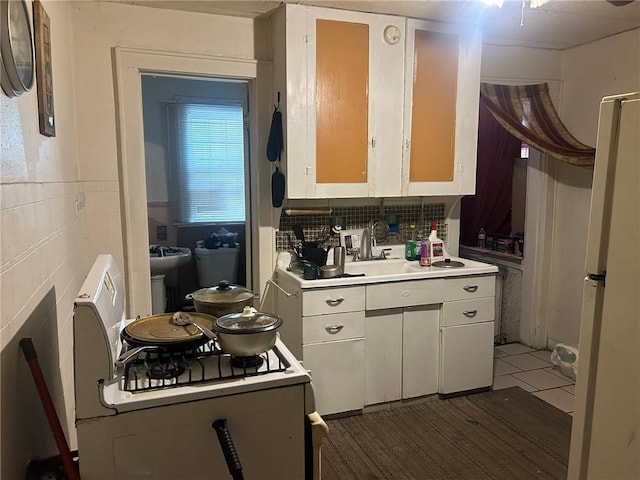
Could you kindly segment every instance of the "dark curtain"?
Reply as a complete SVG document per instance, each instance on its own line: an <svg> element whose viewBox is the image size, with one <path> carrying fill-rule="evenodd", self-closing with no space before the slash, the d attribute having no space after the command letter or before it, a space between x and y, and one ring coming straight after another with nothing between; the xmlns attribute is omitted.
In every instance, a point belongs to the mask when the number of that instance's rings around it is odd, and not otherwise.
<svg viewBox="0 0 640 480"><path fill-rule="evenodd" d="M593 167L595 158L595 149L579 142L568 130L560 119L552 103L546 83L540 84L513 86L481 83L480 94L481 99L502 126L514 136L543 153L571 164L583 167Z"/></svg>
<svg viewBox="0 0 640 480"><path fill-rule="evenodd" d="M476 246L478 231L483 227L488 234L505 235L511 234L511 219L512 183L514 159L520 157L521 142L502 127L493 116L485 104L481 100L479 110L479 127L477 161L476 195L462 198L461 204L460 243L464 245Z"/></svg>

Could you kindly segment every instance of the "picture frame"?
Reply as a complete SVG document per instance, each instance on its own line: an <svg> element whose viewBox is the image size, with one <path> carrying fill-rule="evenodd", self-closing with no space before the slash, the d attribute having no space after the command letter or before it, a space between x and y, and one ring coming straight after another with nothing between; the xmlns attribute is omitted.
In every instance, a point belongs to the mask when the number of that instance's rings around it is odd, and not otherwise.
<svg viewBox="0 0 640 480"><path fill-rule="evenodd" d="M54 138L56 134L55 125L53 82L52 75L51 42L50 20L42 4L39 0L33 0L33 7L34 37L35 49L36 77L38 104L39 128L42 135Z"/></svg>

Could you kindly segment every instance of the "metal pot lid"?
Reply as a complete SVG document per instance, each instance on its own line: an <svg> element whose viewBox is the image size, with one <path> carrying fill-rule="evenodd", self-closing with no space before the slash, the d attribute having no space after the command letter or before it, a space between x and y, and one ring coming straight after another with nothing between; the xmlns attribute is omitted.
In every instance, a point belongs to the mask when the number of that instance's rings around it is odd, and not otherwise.
<svg viewBox="0 0 640 480"><path fill-rule="evenodd" d="M198 290L192 294L193 299L199 302L219 304L232 304L242 302L254 298L255 296L254 292L242 286L229 284L229 281L221 280L216 287L205 288Z"/></svg>
<svg viewBox="0 0 640 480"><path fill-rule="evenodd" d="M437 261L432 263L432 266L442 268L456 268L463 267L466 265L462 262L449 259L444 259L446 260Z"/></svg>
<svg viewBox="0 0 640 480"><path fill-rule="evenodd" d="M183 342L187 342L202 337L202 332L193 325L180 326L173 323L173 314L168 314L153 315L135 320L129 324L124 329L127 335L136 340L153 344L164 345ZM191 313L192 319L202 326L210 329L216 317L205 314L199 313Z"/></svg>
<svg viewBox="0 0 640 480"><path fill-rule="evenodd" d="M213 327L214 331L222 333L237 334L243 334L267 332L279 328L283 322L281 318L271 314L258 312L253 307L245 306L242 313L234 313L223 316L219 318L214 322Z"/></svg>

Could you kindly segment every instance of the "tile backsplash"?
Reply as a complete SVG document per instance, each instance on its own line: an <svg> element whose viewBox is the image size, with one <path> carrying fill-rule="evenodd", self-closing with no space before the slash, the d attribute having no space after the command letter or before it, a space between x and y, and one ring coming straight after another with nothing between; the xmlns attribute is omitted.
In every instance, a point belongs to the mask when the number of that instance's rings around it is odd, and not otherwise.
<svg viewBox="0 0 640 480"><path fill-rule="evenodd" d="M392 228L386 238L377 238L378 245L391 245L404 244L410 236L410 226L414 224L419 238L429 234L431 221L435 220L438 224L438 236L446 242L447 236L445 220L445 203L434 203L385 207L385 214L381 215L379 206L345 207L332 208L331 214L320 214L288 215L283 211L276 237L276 249L280 251L289 250L289 236L296 242L292 227L297 224L302 225L306 240L316 240L322 233L330 230L332 217L342 217L345 221L345 227L349 230L362 230L369 221L386 220ZM334 246L339 244L339 235L332 233L327 242L328 245ZM393 231L393 225L390 221L394 216L396 221L397 231Z"/></svg>

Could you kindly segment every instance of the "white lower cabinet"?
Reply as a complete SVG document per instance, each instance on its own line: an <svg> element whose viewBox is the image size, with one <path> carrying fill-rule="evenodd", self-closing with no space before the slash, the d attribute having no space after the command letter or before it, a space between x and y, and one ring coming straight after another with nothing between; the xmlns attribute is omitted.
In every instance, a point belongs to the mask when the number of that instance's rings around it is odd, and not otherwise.
<svg viewBox="0 0 640 480"><path fill-rule="evenodd" d="M365 336L366 340L365 361L365 404L369 405L398 400L401 398L402 386L402 353L403 331L403 314L401 308L392 310L380 310L367 312L365 319Z"/></svg>
<svg viewBox="0 0 640 480"><path fill-rule="evenodd" d="M311 373L316 400L316 410L322 415L363 409L364 405L365 332L364 287L349 287L304 291L302 295L302 348L303 364Z"/></svg>
<svg viewBox="0 0 640 480"><path fill-rule="evenodd" d="M491 386L493 378L493 355L495 274L453 277L312 289L295 288L283 282L279 282L284 289L278 299L279 312L284 318L282 333L291 344L290 349L297 352L300 347L304 366L311 372L318 412L323 415L359 410L367 406L437 393L450 394Z"/></svg>
<svg viewBox="0 0 640 480"><path fill-rule="evenodd" d="M406 308L403 313L403 341L402 398L404 399L431 394L438 392L439 352L439 327L440 305L429 305L425 306Z"/></svg>
<svg viewBox="0 0 640 480"><path fill-rule="evenodd" d="M364 406L364 370L365 342L364 338L303 345L304 368L310 370L314 388L316 403L316 409L320 415L324 415L355 410L361 410Z"/></svg>
<svg viewBox="0 0 640 480"><path fill-rule="evenodd" d="M365 356L365 404L370 405L431 394L438 392L439 340L439 319L440 305L425 306L367 312L365 322L366 351Z"/></svg>
<svg viewBox="0 0 640 480"><path fill-rule="evenodd" d="M493 349L494 327L493 321L444 327L441 332L441 345L439 389L439 394L448 394L492 386L493 377Z"/></svg>

